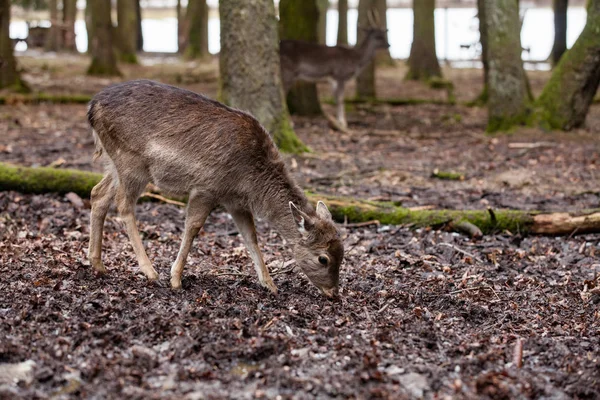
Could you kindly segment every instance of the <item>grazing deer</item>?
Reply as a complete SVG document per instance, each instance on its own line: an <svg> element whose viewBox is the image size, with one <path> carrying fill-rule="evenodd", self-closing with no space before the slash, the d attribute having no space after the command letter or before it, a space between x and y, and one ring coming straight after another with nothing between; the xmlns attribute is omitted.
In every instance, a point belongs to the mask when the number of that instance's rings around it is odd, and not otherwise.
<svg viewBox="0 0 600 400"><path fill-rule="evenodd" d="M323 45L294 40L280 40L280 58L283 86L286 94L297 80L313 82L328 80L332 82L337 111L337 118L342 127L347 127L344 109L344 93L346 82L359 75L364 68L369 64L376 54L376 50L389 48L386 30L371 27L366 29L365 38L360 45L353 48L342 46L330 47ZM372 27L376 24L371 22Z"/></svg>
<svg viewBox="0 0 600 400"><path fill-rule="evenodd" d="M314 210L289 174L272 139L258 121L250 115L193 92L147 80L137 80L111 86L98 93L89 104L88 119L93 131L96 147L95 157L106 154L107 171L103 179L93 189L91 195L92 211L88 257L93 268L100 273L107 272L101 260L102 233L105 218L111 203L115 199L141 270L151 281L159 278L146 253L136 225L134 210L135 203L149 181L171 195L189 196L182 244L171 270L171 287L180 288L183 269L194 238L198 233L210 212L218 205L223 205L233 218L252 258L261 285L276 293L277 289L268 272L258 246L253 216L265 218L291 246L296 263L314 285L330 298L338 292L339 270L343 257L343 245L331 214L323 202L319 202Z"/></svg>

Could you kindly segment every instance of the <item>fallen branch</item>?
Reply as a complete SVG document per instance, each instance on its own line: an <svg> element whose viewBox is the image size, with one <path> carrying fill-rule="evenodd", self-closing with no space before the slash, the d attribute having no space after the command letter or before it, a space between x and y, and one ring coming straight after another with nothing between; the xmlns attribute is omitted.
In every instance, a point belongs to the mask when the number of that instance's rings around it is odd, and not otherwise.
<svg viewBox="0 0 600 400"><path fill-rule="evenodd" d="M183 207L187 206L186 205L186 203L179 201L170 199L160 195L153 193L149 192L145 192L140 196L142 197L146 197L155 199L161 201L165 203L171 204Z"/></svg>
<svg viewBox="0 0 600 400"><path fill-rule="evenodd" d="M513 210L450 210L425 209L419 210L400 207L390 202L377 202L348 198L307 193L308 199L314 204L319 200L325 200L335 220L339 222L362 223L376 220L385 225L400 225L409 224L414 227L442 227L451 221L455 224L468 223L480 229L482 233L505 231L549 235L564 235L600 232L600 209L590 210L577 213L542 213L533 211ZM82 197L88 197L93 186L99 182L103 175L90 172L64 169L23 167L0 163L0 191L14 190L23 193L54 193L65 194L72 191Z"/></svg>

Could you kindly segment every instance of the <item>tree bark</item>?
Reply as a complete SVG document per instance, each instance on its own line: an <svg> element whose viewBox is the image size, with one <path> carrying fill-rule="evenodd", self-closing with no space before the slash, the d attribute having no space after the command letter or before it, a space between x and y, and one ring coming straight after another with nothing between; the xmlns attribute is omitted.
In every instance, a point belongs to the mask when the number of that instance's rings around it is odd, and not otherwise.
<svg viewBox="0 0 600 400"><path fill-rule="evenodd" d="M329 8L329 0L317 0L317 5L319 10L318 29L318 43L324 45L326 44L327 24L327 12Z"/></svg>
<svg viewBox="0 0 600 400"><path fill-rule="evenodd" d="M356 78L356 97L364 99L368 98L372 99L376 98L375 75L375 62L373 61L368 64ZM357 47L365 38L366 29L370 27L368 14L376 9L376 0L360 0L358 6L357 37Z"/></svg>
<svg viewBox="0 0 600 400"><path fill-rule="evenodd" d="M188 59L194 59L207 57L209 55L208 46L208 7L205 0L189 0L184 24L185 40L185 45L184 56Z"/></svg>
<svg viewBox="0 0 600 400"><path fill-rule="evenodd" d="M144 40L143 41L142 19L142 12L141 7L140 0L136 0L136 17L137 33L136 48L137 52L142 52L143 50L143 46Z"/></svg>
<svg viewBox="0 0 600 400"><path fill-rule="evenodd" d="M46 39L45 48L46 51L58 51L60 47L60 38L61 34L60 21L58 15L58 0L48 0L48 6L50 14L50 19L51 25Z"/></svg>
<svg viewBox="0 0 600 400"><path fill-rule="evenodd" d="M182 53L185 48L184 22L184 15L181 4L181 0L177 0L176 6L177 26L177 33L178 53Z"/></svg>
<svg viewBox="0 0 600 400"><path fill-rule="evenodd" d="M337 41L337 45L343 45L348 46L348 21L347 17L348 11L348 0L338 0L338 24Z"/></svg>
<svg viewBox="0 0 600 400"><path fill-rule="evenodd" d="M139 0L117 0L117 28L119 56L121 62L136 64L137 60L136 50L137 46L137 37L138 33L136 4Z"/></svg>
<svg viewBox="0 0 600 400"><path fill-rule="evenodd" d="M387 0L375 0L375 9L377 17L378 23L378 27L383 30L387 31ZM382 49L378 50L377 54L376 63L379 65L394 65L394 61L391 55L389 47L388 49Z"/></svg>
<svg viewBox="0 0 600 400"><path fill-rule="evenodd" d="M91 28L93 35L89 42L91 49L92 61L87 73L90 75L98 75L111 76L120 75L116 61L115 53L113 47L113 27L111 19L111 1L94 1L88 3L88 7L91 7L89 13L91 21Z"/></svg>
<svg viewBox="0 0 600 400"><path fill-rule="evenodd" d="M487 233L506 231L544 235L568 235L600 232L600 210L588 210L577 213L556 212L552 213L541 213L533 211L507 210L439 210L412 210L384 203L317 194L307 193L308 199L314 204L319 200L325 200L335 221L357 223L371 221L394 225L409 224L415 227L432 227L436 228L447 227L463 231L467 228L471 236L473 231ZM55 193L64 194L73 192L83 197L89 197L92 189L102 178L101 174L84 171L43 167L33 168L16 166L0 162L0 191L14 190L23 193Z"/></svg>
<svg viewBox="0 0 600 400"><path fill-rule="evenodd" d="M287 152L301 152L307 149L298 138L291 127L289 116L284 100L279 59L279 44L274 5L272 0L222 0L218 3L221 22L221 50L219 59L220 65L220 96L222 101L234 107L251 112L270 133L281 150Z"/></svg>
<svg viewBox="0 0 600 400"><path fill-rule="evenodd" d="M435 35L435 21L434 17L435 5L435 0L413 0L414 25L413 26L413 41L409 58L408 63L409 70L405 79L414 80L422 80L426 81L433 77L442 77L441 70L436 52Z"/></svg>
<svg viewBox="0 0 600 400"><path fill-rule="evenodd" d="M554 24L555 30L554 43L551 56L552 62L553 65L557 65L560 59L567 49L567 18L568 0L553 0L554 16Z"/></svg>
<svg viewBox="0 0 600 400"><path fill-rule="evenodd" d="M68 51L75 52L77 51L76 43L75 28L75 24L77 12L76 0L63 0L63 17L64 31L63 48Z"/></svg>
<svg viewBox="0 0 600 400"><path fill-rule="evenodd" d="M485 0L477 0L479 25L480 38L481 52L481 61L483 65L484 78L483 79L483 89L481 93L473 103L483 105L488 103L488 77L489 73L488 50L488 38L485 7Z"/></svg>
<svg viewBox="0 0 600 400"><path fill-rule="evenodd" d="M86 7L84 11L84 17L86 25L86 29L87 39L88 43L86 53L92 55L92 38L94 37L94 33L92 17L92 8L93 6L91 0L90 2L86 1Z"/></svg>
<svg viewBox="0 0 600 400"><path fill-rule="evenodd" d="M572 48L563 55L550 78L536 104L538 108L538 116L543 124L555 129L569 130L583 125L591 104L600 84L600 0L589 0L587 22L581 34Z"/></svg>
<svg viewBox="0 0 600 400"><path fill-rule="evenodd" d="M520 26L518 5L515 0L485 0L485 13L488 36L488 48L487 55L489 64L488 87L489 92L488 111L488 131L492 132L509 130L512 126L527 123L530 113L530 101L527 86L527 81L521 57L522 48L520 38Z"/></svg>
<svg viewBox="0 0 600 400"><path fill-rule="evenodd" d="M14 51L14 47L9 35L10 17L10 0L0 0L0 89L2 88L19 86L21 82L16 69L16 63L13 51Z"/></svg>
<svg viewBox="0 0 600 400"><path fill-rule="evenodd" d="M279 27L281 39L287 39L302 40L307 42L318 43L318 37L317 28L319 16L319 11L315 0L281 0L279 6L280 20ZM287 95L287 104L289 109L292 114L305 115L321 115L322 111L318 97L316 83L300 82L295 83Z"/></svg>

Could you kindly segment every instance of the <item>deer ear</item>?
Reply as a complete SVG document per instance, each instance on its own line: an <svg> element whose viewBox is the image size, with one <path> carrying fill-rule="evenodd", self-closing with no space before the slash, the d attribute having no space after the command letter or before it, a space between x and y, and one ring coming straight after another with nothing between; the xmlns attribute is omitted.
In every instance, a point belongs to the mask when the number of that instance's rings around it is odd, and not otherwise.
<svg viewBox="0 0 600 400"><path fill-rule="evenodd" d="M303 237L313 228L313 221L292 202L290 200L289 205L292 216L296 224L296 227Z"/></svg>
<svg viewBox="0 0 600 400"><path fill-rule="evenodd" d="M322 201L318 201L316 208L316 213L321 219L328 220L332 220L332 216L326 205Z"/></svg>

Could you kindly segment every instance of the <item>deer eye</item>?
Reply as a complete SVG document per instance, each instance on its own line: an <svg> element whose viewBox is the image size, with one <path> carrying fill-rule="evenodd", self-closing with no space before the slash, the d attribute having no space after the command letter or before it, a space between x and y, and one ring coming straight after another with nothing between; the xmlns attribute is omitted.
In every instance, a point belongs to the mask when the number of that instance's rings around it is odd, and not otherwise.
<svg viewBox="0 0 600 400"><path fill-rule="evenodd" d="M329 261L327 257L325 256L319 256L318 259L319 263L323 265L327 265L328 261Z"/></svg>

